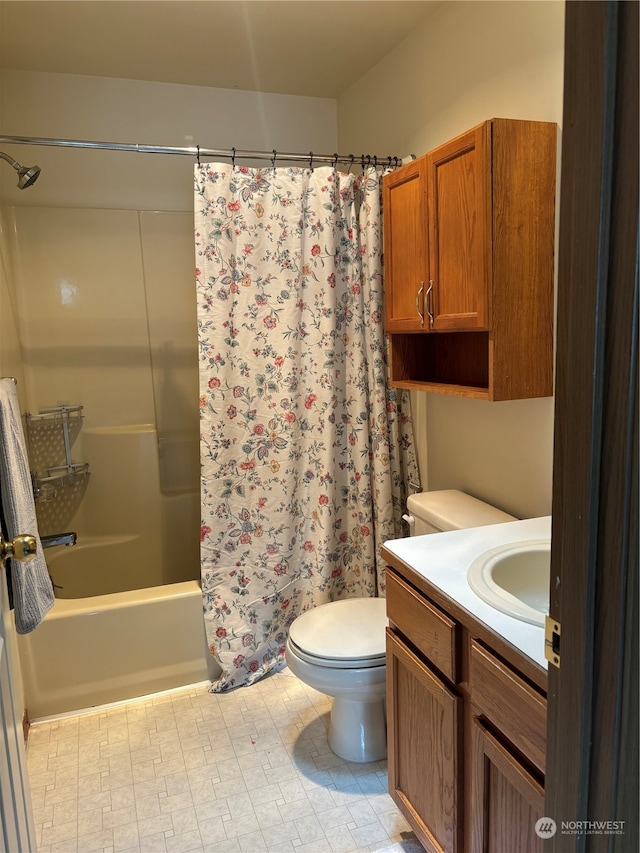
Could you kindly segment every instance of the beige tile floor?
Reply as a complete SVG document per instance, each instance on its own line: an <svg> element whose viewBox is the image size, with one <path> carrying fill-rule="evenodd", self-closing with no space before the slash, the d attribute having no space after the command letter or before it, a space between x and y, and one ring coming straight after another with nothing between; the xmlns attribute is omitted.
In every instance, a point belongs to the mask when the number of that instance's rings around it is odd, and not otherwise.
<svg viewBox="0 0 640 853"><path fill-rule="evenodd" d="M39 853L66 853L132 851L202 851L216 853L421 853L422 849L386 791L386 762L358 764L344 762L329 750L326 734L330 701L284 670L250 687L223 694L210 694L203 685L32 725L27 751Z"/></svg>

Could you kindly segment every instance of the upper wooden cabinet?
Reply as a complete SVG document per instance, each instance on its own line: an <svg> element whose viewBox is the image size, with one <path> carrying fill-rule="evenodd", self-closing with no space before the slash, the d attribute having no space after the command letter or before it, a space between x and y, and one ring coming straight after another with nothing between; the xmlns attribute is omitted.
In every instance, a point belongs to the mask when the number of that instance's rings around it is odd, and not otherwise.
<svg viewBox="0 0 640 853"><path fill-rule="evenodd" d="M495 400L548 396L552 390L556 124L493 118L384 177L385 301L386 330L391 336L391 381L396 386Z"/></svg>
<svg viewBox="0 0 640 853"><path fill-rule="evenodd" d="M491 200L490 127L487 123L440 147L427 156L427 211L429 259L429 290L427 302L432 330L490 329L491 277Z"/></svg>
<svg viewBox="0 0 640 853"><path fill-rule="evenodd" d="M386 331L422 331L425 327L424 294L428 279L426 193L427 164L424 156L385 176L383 182L385 297Z"/></svg>

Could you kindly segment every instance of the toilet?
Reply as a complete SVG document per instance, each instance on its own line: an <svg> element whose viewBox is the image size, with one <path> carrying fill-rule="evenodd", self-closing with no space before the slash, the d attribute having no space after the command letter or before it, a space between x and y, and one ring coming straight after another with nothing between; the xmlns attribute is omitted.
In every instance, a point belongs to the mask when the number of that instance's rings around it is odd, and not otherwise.
<svg viewBox="0 0 640 853"><path fill-rule="evenodd" d="M306 611L294 620L291 626L285 654L288 667L303 683L333 698L328 736L329 746L335 754L349 762L370 762L385 759L387 754L386 737L386 601L382 598L354 598L334 601ZM413 536L514 521L514 517L457 490L445 490L415 494L408 498L406 520Z"/></svg>

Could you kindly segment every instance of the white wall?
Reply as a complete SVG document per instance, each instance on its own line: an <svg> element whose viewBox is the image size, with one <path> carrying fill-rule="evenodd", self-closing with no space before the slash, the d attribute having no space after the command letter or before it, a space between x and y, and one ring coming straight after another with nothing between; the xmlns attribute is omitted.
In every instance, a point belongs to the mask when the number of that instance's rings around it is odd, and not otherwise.
<svg viewBox="0 0 640 853"><path fill-rule="evenodd" d="M337 138L337 116L335 100L139 81L7 70L0 73L0 132L7 135L81 139L174 146L195 146L228 149L334 152ZM0 186L5 204L192 211L193 162L191 157L4 145L2 149L24 164L38 163L44 169L36 185L27 191L16 190L13 172L4 167L0 173Z"/></svg>
<svg viewBox="0 0 640 853"><path fill-rule="evenodd" d="M418 29L345 94L338 101L339 150L364 150L381 155L422 154L491 116L562 122L564 5L563 1L452 2L445 0ZM419 393L412 394L422 484L430 489L460 488L522 518L550 513L551 509L553 417L553 398L494 403Z"/></svg>

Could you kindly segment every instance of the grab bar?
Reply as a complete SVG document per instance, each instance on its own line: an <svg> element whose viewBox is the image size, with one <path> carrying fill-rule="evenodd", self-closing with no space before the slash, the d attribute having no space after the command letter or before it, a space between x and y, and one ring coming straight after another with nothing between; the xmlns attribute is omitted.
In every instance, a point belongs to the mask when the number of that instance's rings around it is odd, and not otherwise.
<svg viewBox="0 0 640 853"><path fill-rule="evenodd" d="M68 532L66 533L57 534L46 536L42 536L41 541L43 549L61 545L72 546L76 544L77 540L77 534L74 532Z"/></svg>

